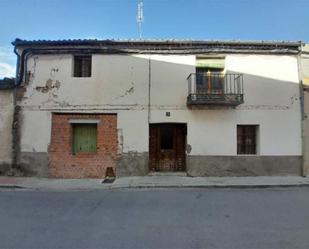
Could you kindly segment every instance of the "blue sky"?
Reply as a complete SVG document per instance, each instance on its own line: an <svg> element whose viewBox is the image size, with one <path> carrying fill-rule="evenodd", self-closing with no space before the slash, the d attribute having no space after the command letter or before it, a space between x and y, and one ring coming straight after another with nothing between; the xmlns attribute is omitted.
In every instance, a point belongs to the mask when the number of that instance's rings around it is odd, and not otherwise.
<svg viewBox="0 0 309 249"><path fill-rule="evenodd" d="M309 0L144 0L144 6L145 20L143 24L143 38L148 39L154 38L171 39L203 39L264 40L301 40L309 43ZM28 39L67 39L82 38L114 39L138 38L138 31L136 22L137 0L0 0L0 79L4 76L14 76L16 60L11 43L15 38Z"/></svg>

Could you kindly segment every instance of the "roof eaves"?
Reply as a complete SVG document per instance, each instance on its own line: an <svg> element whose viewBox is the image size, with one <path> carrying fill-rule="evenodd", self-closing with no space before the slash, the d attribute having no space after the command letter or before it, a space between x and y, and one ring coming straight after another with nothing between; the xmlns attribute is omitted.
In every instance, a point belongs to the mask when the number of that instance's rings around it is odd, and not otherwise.
<svg viewBox="0 0 309 249"><path fill-rule="evenodd" d="M173 45L189 45L187 44L196 45L245 45L268 46L299 46L303 43L300 41L266 41L262 40L258 41L252 41L230 40L197 40L175 39L148 39L144 40L128 39L122 39L118 40L110 39L105 40L91 39L79 39L57 40L22 40L17 38L12 43L12 45L17 46L45 45L47 46L50 45L54 46L63 45L87 45L110 44L115 44L113 45L122 44L132 44L130 45L138 44L151 45L149 44L158 45L168 44Z"/></svg>

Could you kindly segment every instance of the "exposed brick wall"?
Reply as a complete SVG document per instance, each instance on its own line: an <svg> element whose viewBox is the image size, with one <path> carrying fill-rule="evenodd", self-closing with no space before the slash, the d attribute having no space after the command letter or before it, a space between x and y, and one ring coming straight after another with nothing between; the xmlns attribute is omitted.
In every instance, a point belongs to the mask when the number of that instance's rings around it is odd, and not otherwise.
<svg viewBox="0 0 309 249"><path fill-rule="evenodd" d="M51 143L49 149L50 162L49 163L49 177L62 178L104 178L107 167L112 167L115 171L117 156L117 115L113 114L56 114L55 112L52 116L52 120ZM73 138L72 125L68 122L72 119L97 119L101 121L97 125L97 151L94 153L79 153L74 155L72 152L72 142Z"/></svg>

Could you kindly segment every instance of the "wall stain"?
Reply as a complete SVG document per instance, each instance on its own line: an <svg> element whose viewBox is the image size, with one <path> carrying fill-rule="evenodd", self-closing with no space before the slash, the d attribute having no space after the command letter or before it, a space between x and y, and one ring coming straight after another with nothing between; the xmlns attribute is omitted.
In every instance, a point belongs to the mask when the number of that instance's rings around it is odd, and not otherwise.
<svg viewBox="0 0 309 249"><path fill-rule="evenodd" d="M290 97L290 106L294 104L294 102L298 100L297 96L295 93L294 95Z"/></svg>
<svg viewBox="0 0 309 249"><path fill-rule="evenodd" d="M29 85L33 83L35 78L37 65L38 56L34 56L32 57L33 59L33 64L30 71L29 69L26 73L25 81L24 83L25 85L29 84Z"/></svg>
<svg viewBox="0 0 309 249"><path fill-rule="evenodd" d="M134 82L131 82L131 87L125 91L122 95L119 95L119 96L115 98L115 100L121 98L122 98L133 93L134 93L135 89Z"/></svg>
<svg viewBox="0 0 309 249"><path fill-rule="evenodd" d="M189 155L192 149L192 146L189 144L187 144L186 147L186 151Z"/></svg>
<svg viewBox="0 0 309 249"><path fill-rule="evenodd" d="M50 72L50 76L53 78L54 78L56 74L59 70L58 68L52 68Z"/></svg>
<svg viewBox="0 0 309 249"><path fill-rule="evenodd" d="M61 84L62 83L57 80L48 79L46 82L45 86L39 86L35 87L35 90L40 92L43 93L47 93L52 90L55 89L59 89L61 85ZM52 94L55 95L55 93Z"/></svg>
<svg viewBox="0 0 309 249"><path fill-rule="evenodd" d="M118 141L118 149L117 154L122 154L123 150L123 139L124 141L123 134L123 130L121 129L117 129Z"/></svg>
<svg viewBox="0 0 309 249"><path fill-rule="evenodd" d="M56 101L55 99L49 98L47 100L42 102L41 104L44 105L50 103L56 104L60 106L61 107L65 107L70 106L69 102L63 101Z"/></svg>

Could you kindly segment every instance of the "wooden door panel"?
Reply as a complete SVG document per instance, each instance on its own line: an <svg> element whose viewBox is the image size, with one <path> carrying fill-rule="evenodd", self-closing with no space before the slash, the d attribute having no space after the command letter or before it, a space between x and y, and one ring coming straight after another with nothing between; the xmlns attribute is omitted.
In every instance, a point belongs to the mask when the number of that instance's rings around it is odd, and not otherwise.
<svg viewBox="0 0 309 249"><path fill-rule="evenodd" d="M158 140L158 130L156 126L154 126L150 125L149 130L149 163L150 171L155 171L158 160L157 146Z"/></svg>
<svg viewBox="0 0 309 249"><path fill-rule="evenodd" d="M186 128L185 124L151 124L149 128L149 167L151 171L185 171L185 154L186 132ZM169 139L172 137L172 144L170 143L171 141ZM167 131L173 134L166 134Z"/></svg>
<svg viewBox="0 0 309 249"><path fill-rule="evenodd" d="M176 136L176 145L175 154L176 152L175 158L177 169L177 171L184 171L185 169L185 151L186 133L185 126L183 125L179 125L178 127L177 125Z"/></svg>
<svg viewBox="0 0 309 249"><path fill-rule="evenodd" d="M176 135L175 130L175 126L171 124L161 124L159 128L160 138L159 136L160 141L158 150L159 152L159 162L158 167L159 167L158 171L174 171L175 167L175 139Z"/></svg>

